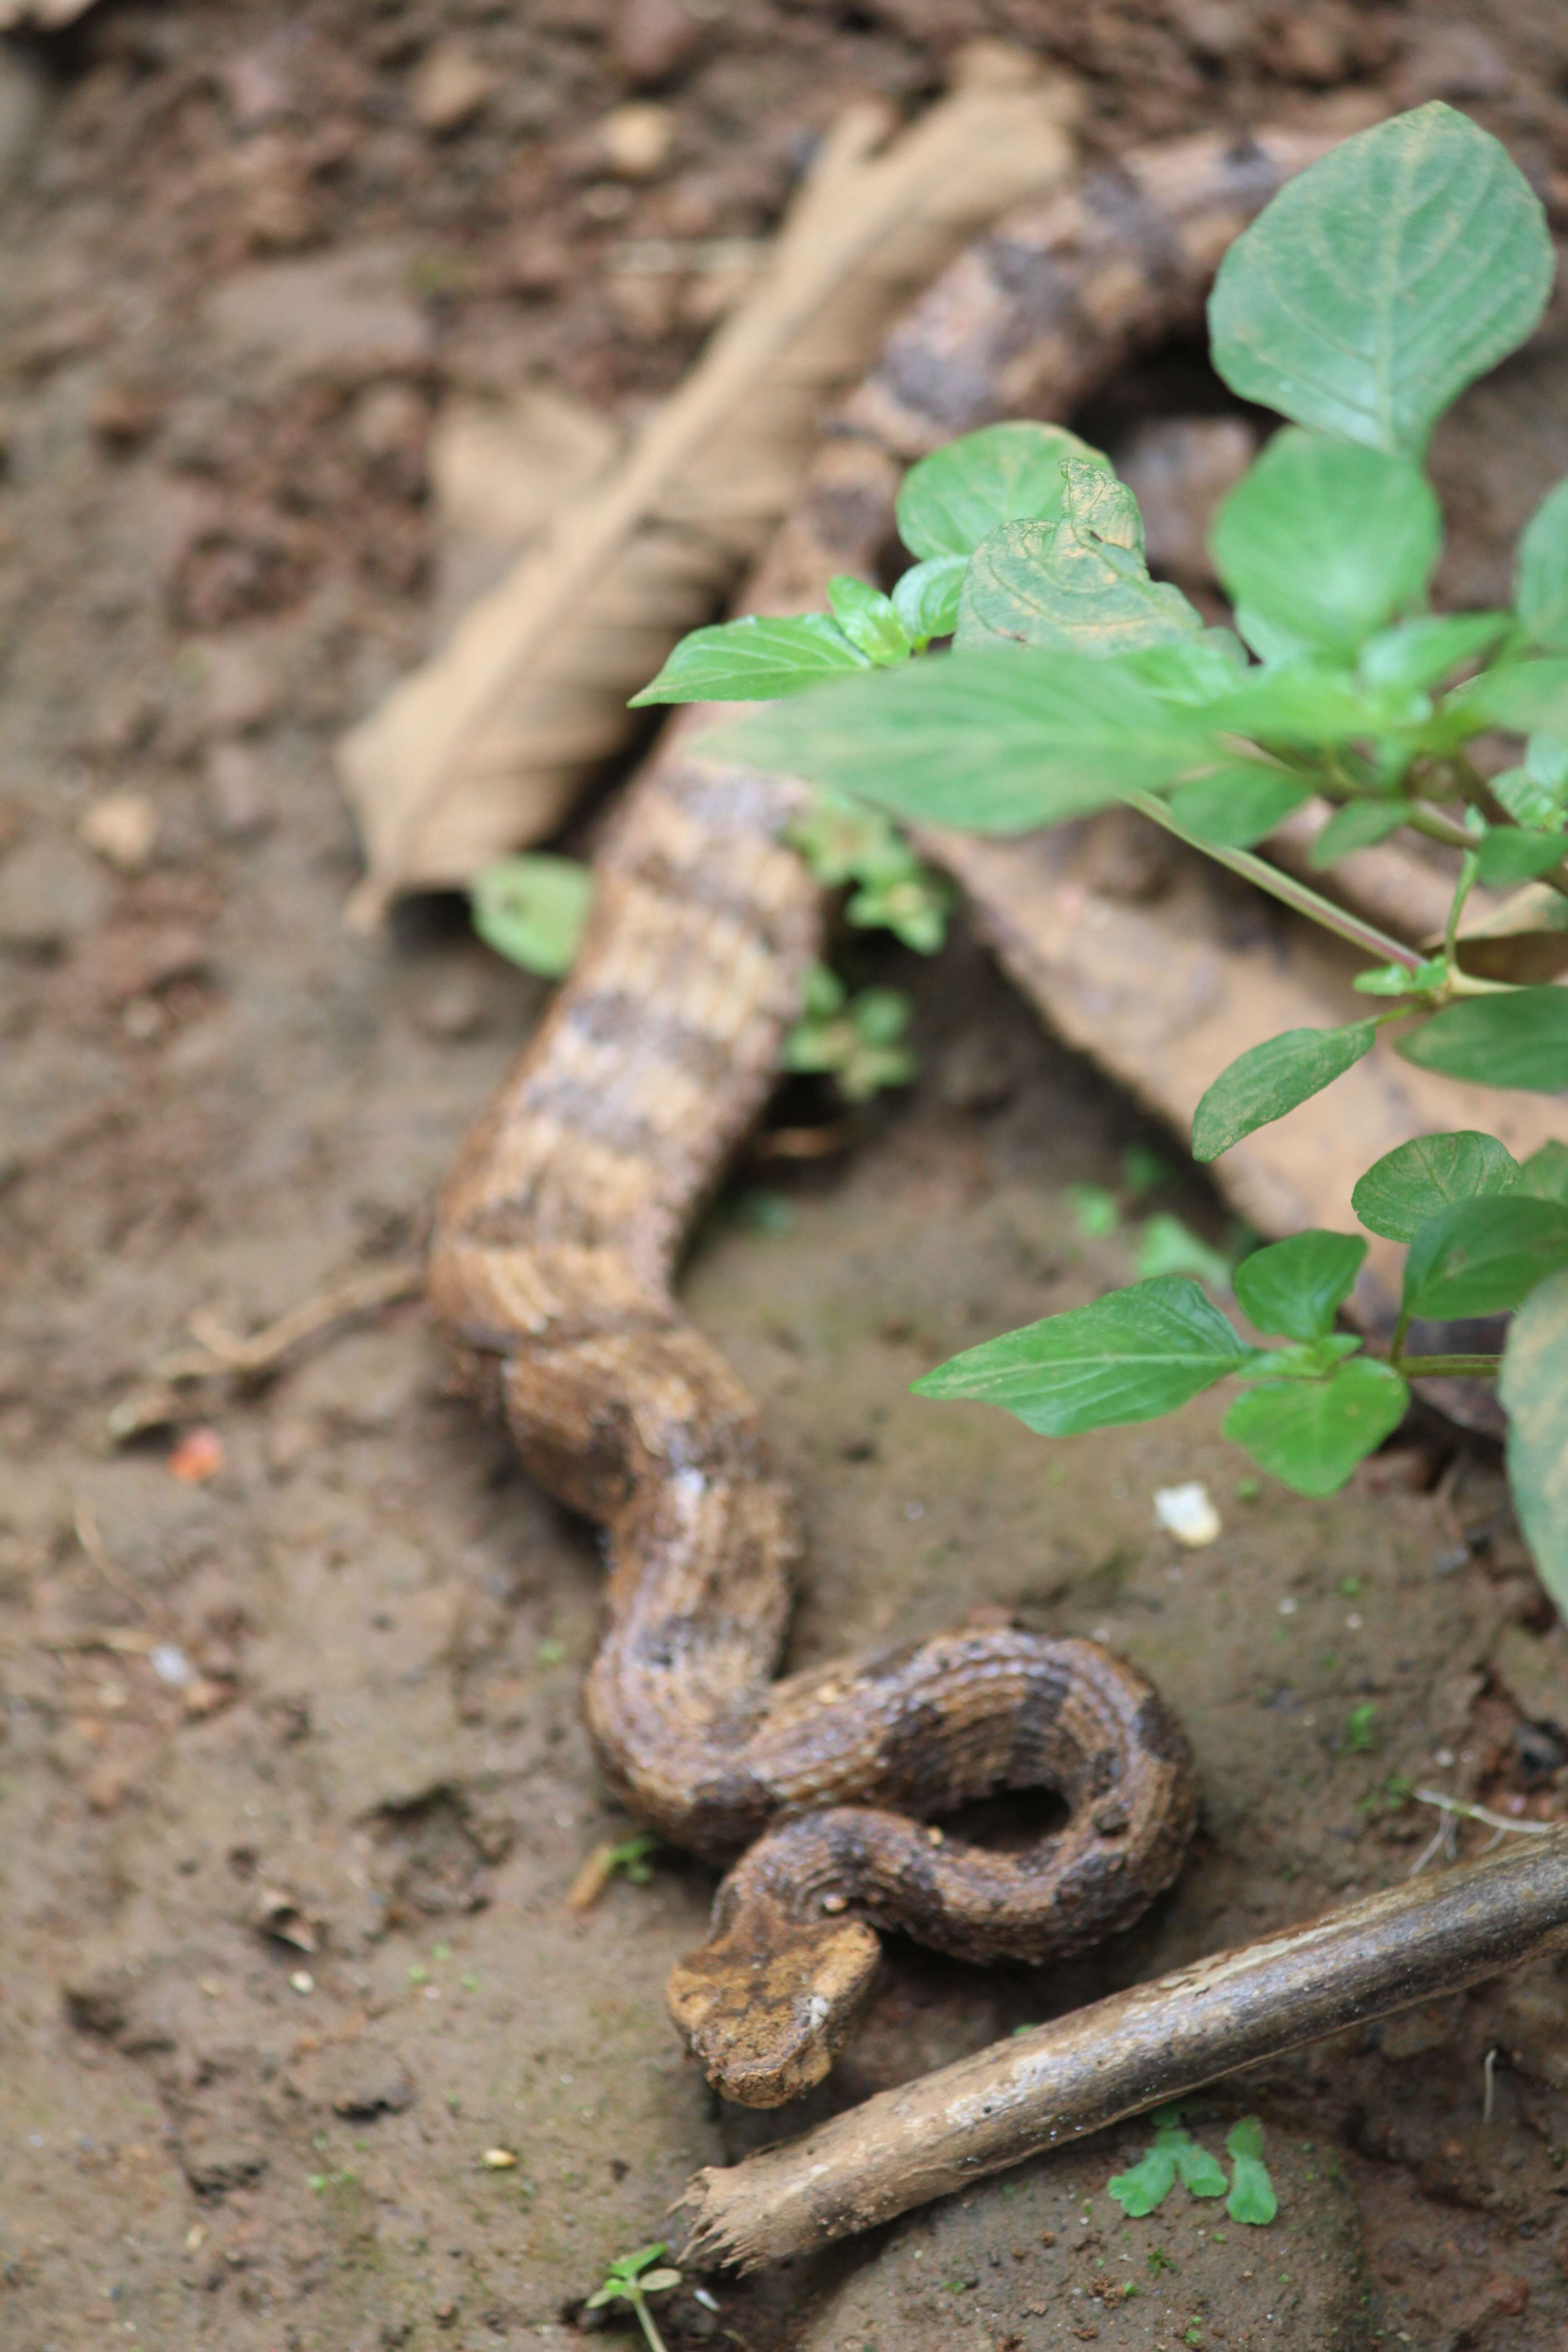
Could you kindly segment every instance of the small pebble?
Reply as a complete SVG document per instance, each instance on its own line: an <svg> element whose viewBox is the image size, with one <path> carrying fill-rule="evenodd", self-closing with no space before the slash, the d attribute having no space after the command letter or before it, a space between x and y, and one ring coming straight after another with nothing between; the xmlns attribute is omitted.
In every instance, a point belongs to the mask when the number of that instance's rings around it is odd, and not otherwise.
<svg viewBox="0 0 1568 2352"><path fill-rule="evenodd" d="M315 1981L310 1973L303 1969L291 1972L289 1980L291 1988L299 1994L302 1996L310 1994L315 1990Z"/></svg>
<svg viewBox="0 0 1568 2352"><path fill-rule="evenodd" d="M1191 1481L1176 1486L1156 1490L1153 1496L1154 1512L1159 1524L1187 1548L1203 1548L1215 1542L1223 1532L1220 1517L1205 1486L1200 1481Z"/></svg>
<svg viewBox="0 0 1568 2352"><path fill-rule="evenodd" d="M503 2147L492 2147L483 2152L481 2161L486 2168L498 2170L513 2168L518 2161L516 2153Z"/></svg>
<svg viewBox="0 0 1568 2352"><path fill-rule="evenodd" d="M156 842L157 820L155 808L148 795L132 791L117 791L100 797L86 810L76 827L81 844L120 873L130 875L142 873L151 861Z"/></svg>
<svg viewBox="0 0 1568 2352"><path fill-rule="evenodd" d="M616 108L599 121L595 141L608 167L623 178L639 180L655 178L669 160L676 135L676 120L670 110L655 102L639 100Z"/></svg>
<svg viewBox="0 0 1568 2352"><path fill-rule="evenodd" d="M195 1672L181 1648L172 1643L159 1643L151 1651L149 1660L155 1676L167 1686L177 1689L186 1688L196 1679Z"/></svg>
<svg viewBox="0 0 1568 2352"><path fill-rule="evenodd" d="M1284 1616L1290 1616L1297 1612L1299 1606L1297 1599L1293 1596L1287 1595L1279 1602L1279 1613Z"/></svg>
<svg viewBox="0 0 1568 2352"><path fill-rule="evenodd" d="M445 136L461 128L476 115L492 90L493 79L467 42L456 37L440 41L426 54L413 80L410 100L414 118L422 129L437 136Z"/></svg>
<svg viewBox="0 0 1568 2352"><path fill-rule="evenodd" d="M206 1483L223 1468L225 1454L223 1442L217 1432L210 1427L199 1426L189 1431L174 1448L168 1457L168 1467L172 1475L181 1483L194 1485Z"/></svg>

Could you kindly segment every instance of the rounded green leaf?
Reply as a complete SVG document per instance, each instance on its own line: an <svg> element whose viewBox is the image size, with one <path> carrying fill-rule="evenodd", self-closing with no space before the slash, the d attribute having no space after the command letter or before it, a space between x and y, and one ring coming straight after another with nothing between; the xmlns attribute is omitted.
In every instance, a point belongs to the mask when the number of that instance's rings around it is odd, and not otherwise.
<svg viewBox="0 0 1568 2352"><path fill-rule="evenodd" d="M1545 1585L1561 1612L1568 1613L1568 1270L1555 1274L1534 1289L1512 1318L1506 1344L1498 1392L1509 1417L1507 1456L1510 1481L1520 1523Z"/></svg>
<svg viewBox="0 0 1568 2352"><path fill-rule="evenodd" d="M1225 255L1208 309L1215 366L1233 390L1301 423L1373 448L1419 454L1436 418L1464 388L1527 339L1542 313L1552 283L1553 255L1542 205L1500 143L1463 115L1436 101L1350 138L1286 184Z"/></svg>
<svg viewBox="0 0 1568 2352"><path fill-rule="evenodd" d="M870 660L826 614L811 614L779 618L753 616L691 632L676 646L656 678L629 702L631 708L673 703L766 700L795 694L830 677L868 668Z"/></svg>
<svg viewBox="0 0 1568 2352"><path fill-rule="evenodd" d="M479 871L470 886L471 915L475 930L495 951L525 970L553 978L567 972L575 958L593 895L593 871L576 861L542 853L502 857Z"/></svg>
<svg viewBox="0 0 1568 2352"><path fill-rule="evenodd" d="M1405 621L1371 639L1361 650L1359 667L1365 683L1409 692L1425 692L1440 684L1454 669L1486 654L1510 625L1510 615L1500 611L1447 615L1426 615Z"/></svg>
<svg viewBox="0 0 1568 2352"><path fill-rule="evenodd" d="M1258 2117L1247 2117L1237 2123L1227 2137L1226 2147L1234 2161L1233 2183L1226 2208L1230 2218L1239 2223L1264 2227L1273 2221L1278 2212L1278 2198L1262 2157L1263 2138L1261 2124Z"/></svg>
<svg viewBox="0 0 1568 2352"><path fill-rule="evenodd" d="M1556 1138L1541 1146L1520 1165L1519 1190L1531 1195L1568 1204L1568 1145Z"/></svg>
<svg viewBox="0 0 1568 2352"><path fill-rule="evenodd" d="M918 462L906 476L897 500L898 530L903 542L916 557L968 556L1001 524L1022 520L1055 520L1063 510L1062 463L1072 458L1110 470L1110 460L1063 426L1015 420L988 426L957 439Z"/></svg>
<svg viewBox="0 0 1568 2352"><path fill-rule="evenodd" d="M1330 1030L1300 1029L1283 1033L1244 1053L1221 1074L1201 1098L1194 1116L1193 1157L1205 1163L1216 1158L1258 1128L1281 1117L1331 1083L1372 1049L1376 1025L1369 1021Z"/></svg>
<svg viewBox="0 0 1568 2352"><path fill-rule="evenodd" d="M1461 1130L1418 1137L1385 1154L1356 1182L1351 1203L1360 1221L1373 1233L1399 1242L1409 1243L1422 1226L1445 1209L1463 1201L1510 1192L1519 1181L1520 1171L1510 1153L1498 1139L1479 1131Z"/></svg>
<svg viewBox="0 0 1568 2352"><path fill-rule="evenodd" d="M1257 737L1260 740L1309 746L1330 745L1379 734L1404 719L1405 708L1384 690L1364 688L1352 673L1302 661L1257 668L1206 704L1204 713L1215 729Z"/></svg>
<svg viewBox="0 0 1568 2352"><path fill-rule="evenodd" d="M1236 1267L1232 1282L1238 1304L1259 1330L1303 1341L1314 1339L1331 1331L1338 1307L1352 1288L1368 1244L1362 1238L1323 1231L1309 1231L1253 1252Z"/></svg>
<svg viewBox="0 0 1568 2352"><path fill-rule="evenodd" d="M1474 733L1492 725L1521 733L1568 734L1568 657L1549 655L1538 658L1500 662L1458 687L1445 700L1438 714L1438 728L1458 722L1463 732Z"/></svg>
<svg viewBox="0 0 1568 2352"><path fill-rule="evenodd" d="M1504 1312L1518 1307L1536 1284L1568 1262L1568 1206L1518 1192L1458 1202L1423 1223L1409 1246L1405 1275L1405 1307L1422 1318L1461 1318Z"/></svg>
<svg viewBox="0 0 1568 2352"><path fill-rule="evenodd" d="M937 656L812 692L703 735L701 754L794 774L866 799L902 818L1011 834L1104 807L1123 789L1154 789L1194 762L1206 742L1201 716L1160 699L1113 659L1089 663L1070 653L996 650Z"/></svg>
<svg viewBox="0 0 1568 2352"><path fill-rule="evenodd" d="M1527 526L1520 541L1515 606L1521 622L1531 642L1551 650L1568 651L1568 481L1567 478L1548 493Z"/></svg>
<svg viewBox="0 0 1568 2352"><path fill-rule="evenodd" d="M1204 843L1221 847L1248 848L1272 831L1310 795L1310 787L1281 769L1238 759L1179 785L1169 798L1170 812L1185 830Z"/></svg>
<svg viewBox="0 0 1568 2352"><path fill-rule="evenodd" d="M1336 1493L1360 1462L1399 1425L1409 1396L1406 1383L1387 1363L1360 1355L1343 1362L1323 1381L1267 1382L1247 1391L1229 1409L1223 1426L1226 1435L1243 1446L1253 1459L1293 1491L1314 1498Z"/></svg>
<svg viewBox="0 0 1568 2352"><path fill-rule="evenodd" d="M1398 1045L1400 1054L1414 1064L1456 1077L1504 1087L1557 1091L1568 1087L1568 991L1552 985L1515 989L1504 994L1463 999L1446 1007Z"/></svg>
<svg viewBox="0 0 1568 2352"><path fill-rule="evenodd" d="M1354 654L1390 617L1420 597L1440 551L1443 521L1434 491L1410 459L1293 428L1279 433L1223 504L1210 537L1218 573L1234 601L1277 622L1293 635L1334 653Z"/></svg>
<svg viewBox="0 0 1568 2352"><path fill-rule="evenodd" d="M889 666L908 658L911 649L910 639L891 598L851 574L838 574L828 581L827 594L834 619L850 643L875 664Z"/></svg>
<svg viewBox="0 0 1568 2352"><path fill-rule="evenodd" d="M1173 1411L1248 1360L1249 1353L1226 1318L1190 1277L1171 1275L1146 1281L970 1349L913 1383L914 1393L938 1399L963 1398L1000 1405L1042 1434L1060 1435L1147 1420Z"/></svg>
<svg viewBox="0 0 1568 2352"><path fill-rule="evenodd" d="M983 541L971 561L962 592L955 641L960 649L1001 641L1036 646L1069 647L1092 655L1118 653L1202 634L1203 620L1179 589L1152 581L1140 551L1098 538L1069 517L1055 523L1024 521L1005 525Z"/></svg>
<svg viewBox="0 0 1568 2352"><path fill-rule="evenodd" d="M910 566L895 583L891 601L911 643L921 646L934 638L951 635L957 624L960 596L970 560L964 555L937 557Z"/></svg>
<svg viewBox="0 0 1568 2352"><path fill-rule="evenodd" d="M1226 2188L1225 2173L1217 2159L1184 2132L1173 2147L1178 2178L1190 2194L1200 2199L1210 2199L1224 2195Z"/></svg>
<svg viewBox="0 0 1568 2352"><path fill-rule="evenodd" d="M1107 2194L1120 2204L1128 2218L1142 2218L1158 2208L1173 2186L1176 2179L1176 2157L1173 2146L1158 2140L1131 2168L1113 2176L1107 2185Z"/></svg>

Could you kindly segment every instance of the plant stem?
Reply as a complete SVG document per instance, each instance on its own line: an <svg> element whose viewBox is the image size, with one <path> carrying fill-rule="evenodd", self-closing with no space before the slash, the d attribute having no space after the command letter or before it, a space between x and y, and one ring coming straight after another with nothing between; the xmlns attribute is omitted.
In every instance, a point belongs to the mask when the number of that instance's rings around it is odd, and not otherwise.
<svg viewBox="0 0 1568 2352"><path fill-rule="evenodd" d="M1445 952L1450 970L1456 962L1458 928L1464 906L1479 873L1479 860L1472 846L1464 857L1447 922L1445 940Z"/></svg>
<svg viewBox="0 0 1568 2352"><path fill-rule="evenodd" d="M1313 891L1308 885L1248 852L1215 845L1184 825L1155 794L1131 790L1122 795L1126 803L1206 856L1232 870L1312 921L1363 950L1411 972L1418 971L1424 960L1419 952Z"/></svg>
<svg viewBox="0 0 1568 2352"><path fill-rule="evenodd" d="M667 2348L644 2296L637 2291L629 2297L651 2352L667 2352Z"/></svg>
<svg viewBox="0 0 1568 2352"><path fill-rule="evenodd" d="M1503 1359L1496 1354L1458 1354L1390 1358L1394 1368L1405 1376L1417 1377L1446 1375L1495 1375L1500 1369Z"/></svg>

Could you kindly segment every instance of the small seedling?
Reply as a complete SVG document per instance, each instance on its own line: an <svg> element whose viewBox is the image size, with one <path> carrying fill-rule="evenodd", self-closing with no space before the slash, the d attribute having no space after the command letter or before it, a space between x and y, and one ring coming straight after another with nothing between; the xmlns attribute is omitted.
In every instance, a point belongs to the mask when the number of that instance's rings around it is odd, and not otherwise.
<svg viewBox="0 0 1568 2352"><path fill-rule="evenodd" d="M900 1042L911 1011L907 998L899 991L870 987L851 997L837 975L819 964L807 974L803 1016L785 1039L784 1067L796 1074L831 1075L841 1093L852 1103L865 1100L884 1088L910 1084L916 1073L915 1057Z"/></svg>
<svg viewBox="0 0 1568 2352"><path fill-rule="evenodd" d="M585 2309L599 2309L619 2300L631 2306L651 2352L668 2352L646 2301L647 2294L663 2293L681 2283L682 2273L670 2267L653 2267L668 2250L663 2242L658 2242L612 2262L603 2284L586 2301Z"/></svg>
<svg viewBox="0 0 1568 2352"><path fill-rule="evenodd" d="M1226 2185L1223 2169L1213 2157L1196 2144L1180 2119L1181 2108L1174 2105L1154 2112L1155 2138L1138 2163L1109 2182L1108 2192L1129 2218L1139 2218L1156 2210L1179 2179L1193 2196L1207 2199L1223 2195Z"/></svg>
<svg viewBox="0 0 1568 2352"><path fill-rule="evenodd" d="M1278 2198L1262 2156L1263 2136L1260 2119L1252 2116L1235 2124L1227 2137L1226 2148L1233 2159L1232 2183L1226 2209L1232 2221L1258 2227L1271 2223L1278 2213Z"/></svg>
<svg viewBox="0 0 1568 2352"><path fill-rule="evenodd" d="M1376 1703L1368 1701L1352 1709L1347 1718L1344 1738L1345 1749L1351 1753L1370 1753L1375 1748L1377 1738L1375 1725Z"/></svg>
<svg viewBox="0 0 1568 2352"><path fill-rule="evenodd" d="M653 1880L652 1858L659 1852L660 1841L657 1836L645 1832L637 1832L614 1845L606 1857L605 1876L621 1875L634 1885L646 1885Z"/></svg>

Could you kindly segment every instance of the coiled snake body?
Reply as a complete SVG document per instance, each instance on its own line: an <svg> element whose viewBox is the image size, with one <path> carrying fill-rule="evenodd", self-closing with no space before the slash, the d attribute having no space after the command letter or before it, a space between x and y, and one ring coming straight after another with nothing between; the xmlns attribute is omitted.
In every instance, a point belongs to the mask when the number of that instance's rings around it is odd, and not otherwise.
<svg viewBox="0 0 1568 2352"><path fill-rule="evenodd" d="M659 1834L726 1865L709 1943L673 1971L668 1999L678 2024L726 2095L770 2106L821 2079L868 1993L883 1927L973 1960L1045 1960L1127 1927L1179 1869L1194 1815L1194 1785L1183 1734L1143 1676L1095 1643L1006 1631L959 1632L774 1681L800 1543L793 1497L769 1466L754 1408L725 1362L674 1303L671 1282L692 1219L766 1097L821 929L820 891L780 836L800 797L789 781L700 763L686 719L637 779L598 866L594 916L573 977L465 1148L438 1216L430 1290L477 1390L503 1411L528 1466L555 1495L605 1524L611 1563L605 1633L585 1682L587 1725L608 1783ZM1189 320L1225 244L1317 142L1275 139L1157 149L999 228L950 268L900 329L836 427L748 601L764 610L816 604L833 571L869 572L889 532L900 467L954 434L1009 414L1061 414L1131 349ZM931 1817L994 1791L1043 1786L1067 1799L1068 1823L1022 1853L996 1853L931 1830Z"/></svg>

